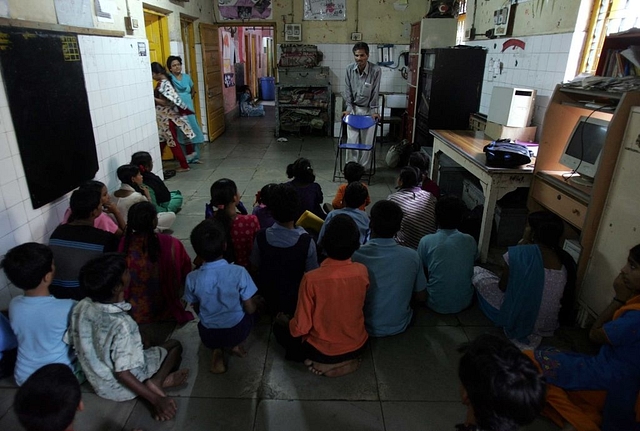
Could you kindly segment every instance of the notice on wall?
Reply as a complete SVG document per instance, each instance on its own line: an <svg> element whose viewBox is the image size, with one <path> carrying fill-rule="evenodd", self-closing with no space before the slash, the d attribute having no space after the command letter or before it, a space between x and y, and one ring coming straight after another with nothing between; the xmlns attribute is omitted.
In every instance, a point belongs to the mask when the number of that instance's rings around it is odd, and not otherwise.
<svg viewBox="0 0 640 431"><path fill-rule="evenodd" d="M112 0L95 0L95 9L98 22L114 23L114 16L117 10L115 2Z"/></svg>
<svg viewBox="0 0 640 431"><path fill-rule="evenodd" d="M54 4L57 18L59 24L63 25L92 28L94 25L92 15L90 0L54 0Z"/></svg>
<svg viewBox="0 0 640 431"><path fill-rule="evenodd" d="M346 0L304 0L304 5L303 20L346 20Z"/></svg>
<svg viewBox="0 0 640 431"><path fill-rule="evenodd" d="M267 20L272 19L272 11L271 0L218 0L218 7L220 19L225 20L240 20L244 21L249 20Z"/></svg>

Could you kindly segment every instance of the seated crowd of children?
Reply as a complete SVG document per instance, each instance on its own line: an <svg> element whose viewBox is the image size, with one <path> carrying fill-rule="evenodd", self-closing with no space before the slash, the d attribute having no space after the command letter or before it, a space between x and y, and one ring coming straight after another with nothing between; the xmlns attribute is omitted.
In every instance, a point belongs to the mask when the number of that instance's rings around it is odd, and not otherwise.
<svg viewBox="0 0 640 431"><path fill-rule="evenodd" d="M275 340L284 347L286 359L303 363L313 374L336 378L357 370L369 338L399 335L413 323L415 303L423 303L437 313L456 313L470 306L474 296L473 279L477 248L474 238L459 231L465 210L461 199L449 195L438 199L432 192L434 185L419 167L402 168L398 181L399 191L372 205L369 216L364 210L371 201L367 187L359 181L363 168L352 161L346 167L350 184L341 186L329 214L322 210L323 195L309 160L301 157L285 169L290 182L266 185L257 195L253 215L245 211L235 182L225 177L212 183L204 220L192 229L190 240L197 255L193 265L181 242L162 231L170 229L183 200L179 192L171 192L154 173L150 154L142 152L116 171L123 186L110 198L103 183L92 181L73 191L66 221L53 232L48 246L29 242L11 249L1 262L8 279L25 294L12 299L9 311L10 327L0 318L4 354L0 358L0 371L10 373L14 348L16 384L24 385L50 374L63 380L74 374L77 382L88 381L100 397L121 402L139 396L149 403L157 420L173 419L178 406L163 390L186 383L188 370L178 370L182 349L179 342L151 340L144 329L157 322L170 321L182 324L196 317L184 307L190 303L198 318L197 328L203 345L212 350L210 372L223 374L230 364L224 350L239 358L248 354L242 346L262 312L272 317ZM532 420L541 405L542 383L531 376L538 374L518 362L523 358L498 341L486 340L467 349L460 368L466 404L491 409L480 393L486 389L478 374L500 373L482 358L506 355L527 374L528 416L514 419L517 424ZM304 229L296 223L307 210L325 221L319 230ZM81 401L72 381L67 407L81 409ZM520 340L534 333L534 318L527 333L518 332ZM41 315L47 315L47 325L36 324ZM30 389L26 399L38 396L38 389ZM17 408L20 417L33 415L26 406L22 414Z"/></svg>

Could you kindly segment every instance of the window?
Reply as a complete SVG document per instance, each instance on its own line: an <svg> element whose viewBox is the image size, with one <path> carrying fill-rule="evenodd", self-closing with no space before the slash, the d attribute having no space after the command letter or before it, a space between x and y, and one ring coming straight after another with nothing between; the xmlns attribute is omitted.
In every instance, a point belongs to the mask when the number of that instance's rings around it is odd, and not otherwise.
<svg viewBox="0 0 640 431"><path fill-rule="evenodd" d="M580 71L594 74L596 70L605 37L609 35L625 31L635 27L640 27L640 1L636 0L595 0L591 18L591 22L588 33L588 39L585 43L585 52Z"/></svg>

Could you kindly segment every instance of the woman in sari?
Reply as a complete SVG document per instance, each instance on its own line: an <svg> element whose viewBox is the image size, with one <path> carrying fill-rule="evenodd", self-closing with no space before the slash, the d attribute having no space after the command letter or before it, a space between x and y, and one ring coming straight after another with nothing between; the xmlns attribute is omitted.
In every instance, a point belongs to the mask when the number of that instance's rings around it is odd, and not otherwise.
<svg viewBox="0 0 640 431"><path fill-rule="evenodd" d="M196 92L195 86L193 81L189 75L182 73L182 59L178 56L169 56L167 60L167 67L171 73L171 81L174 87L181 99L192 113L186 117L189 124L195 135L190 141L180 129L178 132L178 139L185 155L187 154L187 144L190 143L193 145L195 154L187 161L190 163L200 163L200 146L204 141L204 136L196 118L193 98Z"/></svg>
<svg viewBox="0 0 640 431"><path fill-rule="evenodd" d="M638 398L640 387L640 243L630 250L627 262L613 283L614 295L612 301L596 320L589 334L591 341L602 345L596 356L573 353L563 353L556 350L538 350L525 352L537 362L548 384L547 405L543 413L561 427L566 421L578 431L640 431L640 412Z"/></svg>
<svg viewBox="0 0 640 431"><path fill-rule="evenodd" d="M169 146L175 158L180 163L180 169L175 170L181 172L188 171L189 167L187 161L183 152L178 144L177 131L179 129L190 139L195 138L195 134L184 115L193 113L182 100L171 83L170 78L165 69L160 63L154 62L151 65L152 77L157 83L154 96L156 111L156 119L161 147L163 151L166 144Z"/></svg>
<svg viewBox="0 0 640 431"><path fill-rule="evenodd" d="M193 319L193 315L185 309L180 299L186 276L191 270L191 260L181 242L169 235L156 233L157 217L155 206L149 202L139 202L129 208L127 231L120 244L120 251L125 253L131 277L131 281L124 297L132 306L130 314L139 325L164 321L174 321L184 323Z"/></svg>

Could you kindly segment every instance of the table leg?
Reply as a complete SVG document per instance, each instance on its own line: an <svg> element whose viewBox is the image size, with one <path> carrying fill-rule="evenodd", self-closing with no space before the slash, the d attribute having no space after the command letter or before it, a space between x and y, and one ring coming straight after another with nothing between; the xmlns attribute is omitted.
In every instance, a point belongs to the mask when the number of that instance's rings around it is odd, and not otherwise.
<svg viewBox="0 0 640 431"><path fill-rule="evenodd" d="M440 146L440 142L437 138L434 139L433 152L431 159L431 165L429 175L432 180L438 184L439 184L439 160L441 153Z"/></svg>
<svg viewBox="0 0 640 431"><path fill-rule="evenodd" d="M480 253L480 261L484 264L487 260L491 237L492 225L494 217L496 204L498 199L499 189L491 180L488 184L482 183L484 195L485 196L483 214L478 246Z"/></svg>

